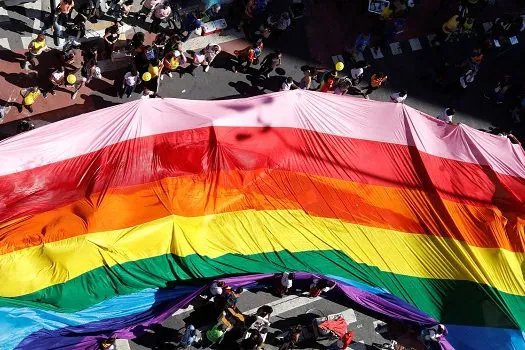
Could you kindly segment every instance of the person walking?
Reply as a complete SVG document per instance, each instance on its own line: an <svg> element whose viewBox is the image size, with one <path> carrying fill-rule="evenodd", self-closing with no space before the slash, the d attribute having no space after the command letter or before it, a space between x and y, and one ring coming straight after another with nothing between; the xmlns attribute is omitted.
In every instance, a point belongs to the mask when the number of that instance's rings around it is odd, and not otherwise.
<svg viewBox="0 0 525 350"><path fill-rule="evenodd" d="M191 54L191 58L190 65L187 67L185 72L193 76L194 76L194 72L196 68L201 66L206 62L205 60L205 56L202 50L200 51L196 51Z"/></svg>
<svg viewBox="0 0 525 350"><path fill-rule="evenodd" d="M45 38L44 34L39 34L36 38L29 43L28 50L26 54L26 58L23 62L23 69L29 69L28 62L36 69L37 63L35 59L40 56L42 52L50 50L48 49Z"/></svg>
<svg viewBox="0 0 525 350"><path fill-rule="evenodd" d="M84 84L89 84L93 77L97 77L100 76L100 69L98 68L96 59L91 57L87 58L85 56L85 61L84 61L80 70L81 77L80 81L75 84L75 89L72 94L71 99L75 99L79 91Z"/></svg>
<svg viewBox="0 0 525 350"><path fill-rule="evenodd" d="M159 31L161 23L165 21L171 14L172 11L170 6L168 2L166 1L161 5L157 5L154 10L153 12L152 21L149 32L156 33Z"/></svg>
<svg viewBox="0 0 525 350"><path fill-rule="evenodd" d="M268 78L270 73L277 67L281 65L282 61L282 55L280 51L276 50L276 51L265 56L261 63L261 66L259 70L259 75Z"/></svg>
<svg viewBox="0 0 525 350"><path fill-rule="evenodd" d="M369 84L366 91L363 96L367 99L369 99L369 95L374 91L380 88L385 81L386 81L388 77L383 72L379 72L379 73L374 74L371 76Z"/></svg>
<svg viewBox="0 0 525 350"><path fill-rule="evenodd" d="M246 72L252 64L257 64L259 55L262 55L264 45L262 40L258 40L255 45L247 47L245 49L238 51L234 51L235 56L237 56L238 63L231 68L235 74L240 68L244 68ZM243 67L243 65L245 62L247 66Z"/></svg>
<svg viewBox="0 0 525 350"><path fill-rule="evenodd" d="M123 98L123 95L126 95L127 98L129 98L135 89L138 84L140 83L140 79L139 74L135 66L133 64L130 71L126 73L123 80L122 91L120 98Z"/></svg>
<svg viewBox="0 0 525 350"><path fill-rule="evenodd" d="M51 95L56 95L55 90L56 88L65 83L65 71L63 66L60 66L60 67L51 73L49 79L49 84L47 88L43 91L43 98L47 98L48 93L53 94Z"/></svg>
<svg viewBox="0 0 525 350"><path fill-rule="evenodd" d="M407 96L407 94L406 90L401 90L401 91L394 93L390 96L392 102L397 103L402 103L406 100Z"/></svg>

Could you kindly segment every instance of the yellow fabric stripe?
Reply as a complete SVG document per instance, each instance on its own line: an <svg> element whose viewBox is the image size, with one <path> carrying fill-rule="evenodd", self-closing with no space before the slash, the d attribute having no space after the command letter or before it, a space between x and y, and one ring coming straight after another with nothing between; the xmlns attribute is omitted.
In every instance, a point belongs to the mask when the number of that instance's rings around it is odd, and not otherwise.
<svg viewBox="0 0 525 350"><path fill-rule="evenodd" d="M170 216L130 228L106 232L93 233L5 254L0 257L0 274L3 278L0 287L0 296L13 297L30 293L52 285L65 282L102 265L110 266L171 253L182 257L194 254L215 258L228 253L248 255L267 252L287 250L293 252L313 250L340 250L357 262L379 267L383 271L426 278L466 280L490 285L502 291L525 296L525 288L521 267L524 260L524 253L515 253L503 249L474 247L452 239L427 235L420 235L347 223L340 220L309 216L300 210L281 210L277 211L242 211L196 217Z"/></svg>

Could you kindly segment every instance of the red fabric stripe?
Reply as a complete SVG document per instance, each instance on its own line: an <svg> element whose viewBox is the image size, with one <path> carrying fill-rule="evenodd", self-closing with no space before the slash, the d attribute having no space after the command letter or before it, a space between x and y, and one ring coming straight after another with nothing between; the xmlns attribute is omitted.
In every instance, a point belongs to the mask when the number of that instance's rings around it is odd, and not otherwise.
<svg viewBox="0 0 525 350"><path fill-rule="evenodd" d="M497 173L488 167L432 156L418 151L415 147L347 138L298 129L282 128L257 128L215 127L180 131L125 141L86 155L25 171L0 177L1 202L9 209L0 212L0 221L7 221L24 216L51 210L108 189L147 183L168 177L206 173L211 177L222 170L278 169L330 177L367 184L405 188L416 188L441 197L463 203L495 206L505 213L524 214L523 204L525 197L525 180Z"/></svg>

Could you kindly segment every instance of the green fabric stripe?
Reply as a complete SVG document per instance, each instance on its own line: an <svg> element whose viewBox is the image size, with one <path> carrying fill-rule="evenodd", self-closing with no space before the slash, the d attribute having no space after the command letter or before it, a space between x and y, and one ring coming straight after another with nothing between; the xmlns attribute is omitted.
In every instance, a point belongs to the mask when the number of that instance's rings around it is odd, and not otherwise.
<svg viewBox="0 0 525 350"><path fill-rule="evenodd" d="M244 256L229 254L216 259L194 255L183 258L172 255L165 255L123 264L119 266L98 268L60 285L51 286L40 291L16 298L0 298L0 306L25 306L43 309L51 309L62 312L75 312L117 295L127 294L151 287L166 287L169 281L209 278L233 274L270 273L286 270L292 270L335 275L385 288L444 323L525 329L525 297L507 294L490 287L465 281L424 279L384 272L374 267L354 262L341 252L333 251L311 251L292 254L287 251L276 252ZM508 305L508 313L503 312L506 308L500 305Z"/></svg>

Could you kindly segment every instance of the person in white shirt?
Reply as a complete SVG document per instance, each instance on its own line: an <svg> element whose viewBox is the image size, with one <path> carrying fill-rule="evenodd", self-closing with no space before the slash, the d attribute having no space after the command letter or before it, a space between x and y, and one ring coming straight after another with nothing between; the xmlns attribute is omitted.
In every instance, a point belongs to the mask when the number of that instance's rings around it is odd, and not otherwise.
<svg viewBox="0 0 525 350"><path fill-rule="evenodd" d="M390 96L391 100L396 103L402 103L406 100L407 96L407 92L405 90L401 90L400 92L394 93Z"/></svg>
<svg viewBox="0 0 525 350"><path fill-rule="evenodd" d="M447 123L452 123L453 118L455 114L455 109L452 107L446 107L444 111L437 116L437 120L438 119Z"/></svg>
<svg viewBox="0 0 525 350"><path fill-rule="evenodd" d="M64 68L65 67L61 66L60 67L51 73L49 78L50 82L50 84L46 90L44 90L43 95L44 98L47 98L47 94L50 93L54 96L56 94L54 90L61 85L65 83L65 73Z"/></svg>
<svg viewBox="0 0 525 350"><path fill-rule="evenodd" d="M203 63L205 67L204 71L208 73L210 66L213 61L221 51L221 47L218 45L214 45L208 44L204 50L205 62Z"/></svg>
<svg viewBox="0 0 525 350"><path fill-rule="evenodd" d="M370 66L364 61L359 61L356 66L350 70L351 80L352 78L352 84L355 86L360 83L361 80L364 74L364 70Z"/></svg>
<svg viewBox="0 0 525 350"><path fill-rule="evenodd" d="M297 89L297 87L294 82L292 77L288 77L283 83L281 87L280 91L287 91L293 89Z"/></svg>
<svg viewBox="0 0 525 350"><path fill-rule="evenodd" d="M295 273L291 272L283 272L280 279L278 280L277 287L277 294L281 297L289 291L293 284L293 280L295 279Z"/></svg>
<svg viewBox="0 0 525 350"><path fill-rule="evenodd" d="M124 94L125 94L127 98L129 98L137 85L140 81L139 74L136 68L133 66L131 69L131 71L126 73L123 80L122 91L122 93L120 97L122 98Z"/></svg>
<svg viewBox="0 0 525 350"><path fill-rule="evenodd" d="M210 287L209 290L209 294L213 297L217 296L222 294L225 287L226 287L226 283L222 281L214 281Z"/></svg>

